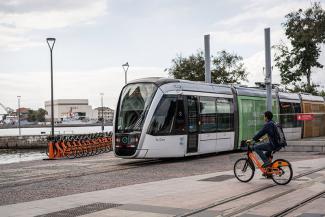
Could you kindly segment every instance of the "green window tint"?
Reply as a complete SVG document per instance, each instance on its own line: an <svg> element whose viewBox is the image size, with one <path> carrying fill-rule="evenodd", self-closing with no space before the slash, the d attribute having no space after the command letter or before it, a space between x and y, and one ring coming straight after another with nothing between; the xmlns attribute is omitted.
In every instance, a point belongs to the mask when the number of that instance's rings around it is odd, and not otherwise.
<svg viewBox="0 0 325 217"><path fill-rule="evenodd" d="M266 110L266 99L262 97L239 96L238 97L239 120L239 144L241 140L251 139L263 126L264 124L264 113ZM277 121L278 117L278 111L277 104L275 100L273 100L273 107L272 111L274 116L273 120Z"/></svg>
<svg viewBox="0 0 325 217"><path fill-rule="evenodd" d="M216 105L215 98L209 97L200 97L200 112L201 132L203 133L212 132L216 132Z"/></svg>

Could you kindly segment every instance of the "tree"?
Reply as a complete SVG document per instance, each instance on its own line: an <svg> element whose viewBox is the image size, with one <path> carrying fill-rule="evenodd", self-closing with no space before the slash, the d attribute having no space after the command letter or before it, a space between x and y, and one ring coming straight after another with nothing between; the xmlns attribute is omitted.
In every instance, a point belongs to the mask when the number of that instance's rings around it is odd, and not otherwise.
<svg viewBox="0 0 325 217"><path fill-rule="evenodd" d="M300 91L312 93L317 93L317 85L311 81L312 70L316 68L323 68L323 65L318 61L321 51L321 46L325 41L325 12L319 3L314 3L311 7L304 10L300 9L298 11L289 13L285 16L286 22L282 24L285 30L285 34L290 43L290 47L283 43L275 46L276 50L275 59L276 65L279 69L281 74L281 83L290 87L286 88L292 91Z"/></svg>
<svg viewBox="0 0 325 217"><path fill-rule="evenodd" d="M47 111L41 108L40 107L37 111L36 116L37 121L40 122L45 122L45 116L47 113Z"/></svg>
<svg viewBox="0 0 325 217"><path fill-rule="evenodd" d="M325 91L323 90L321 90L319 95L323 97L325 97Z"/></svg>
<svg viewBox="0 0 325 217"><path fill-rule="evenodd" d="M41 108L37 109L39 110L28 110L28 114L27 119L28 122L44 122L45 120L45 116L47 113L47 111Z"/></svg>
<svg viewBox="0 0 325 217"><path fill-rule="evenodd" d="M216 57L212 57L211 74L211 78L213 83L221 84L232 83L241 83L241 81L247 81L247 72L242 61L242 57L237 55L238 54L229 53L224 50L218 53ZM169 71L169 75L177 79L182 79L196 81L205 81L205 63L203 51L199 51L195 54L193 54L188 57L177 56L176 58L172 60L173 64L171 68L165 70Z"/></svg>
<svg viewBox="0 0 325 217"><path fill-rule="evenodd" d="M28 110L27 119L28 122L35 122L36 120L36 112L33 110Z"/></svg>

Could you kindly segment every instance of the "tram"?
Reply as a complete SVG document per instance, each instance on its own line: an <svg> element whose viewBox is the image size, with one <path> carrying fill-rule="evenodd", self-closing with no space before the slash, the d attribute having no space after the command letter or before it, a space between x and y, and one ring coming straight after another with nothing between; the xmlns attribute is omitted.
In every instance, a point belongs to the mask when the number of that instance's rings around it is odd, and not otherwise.
<svg viewBox="0 0 325 217"><path fill-rule="evenodd" d="M234 150L238 149L241 140L250 138L264 125L264 113L266 109L266 91L262 89L237 86L213 84L207 83L165 78L145 78L129 82L122 90L118 102L114 118L113 131L113 145L115 156L123 158L164 158L181 157ZM272 110L275 120L281 123L288 138L293 139L309 136L309 123L297 120L296 113L325 111L324 98L308 95L283 93L272 94L273 101ZM316 133L311 136L320 136L325 134L320 128ZM318 109L315 110L315 104Z"/></svg>

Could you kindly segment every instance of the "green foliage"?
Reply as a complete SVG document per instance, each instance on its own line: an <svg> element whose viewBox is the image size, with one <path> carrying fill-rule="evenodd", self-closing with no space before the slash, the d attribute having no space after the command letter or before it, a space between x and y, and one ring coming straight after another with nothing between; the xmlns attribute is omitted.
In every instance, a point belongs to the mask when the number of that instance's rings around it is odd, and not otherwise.
<svg viewBox="0 0 325 217"><path fill-rule="evenodd" d="M310 93L314 95L319 95L319 93L317 89L318 86L320 86L313 83L310 85L309 85L305 83L304 83L300 85L298 85L296 84L293 88L293 89L286 88L291 92L301 92Z"/></svg>
<svg viewBox="0 0 325 217"><path fill-rule="evenodd" d="M205 62L204 59L204 55L202 51L199 51L195 54L193 54L186 58L182 57L183 56L178 56L174 59L172 61L173 66L172 67L168 69L169 75L175 78L196 81L204 81L205 79L204 72L204 66Z"/></svg>
<svg viewBox="0 0 325 217"><path fill-rule="evenodd" d="M41 108L37 109L39 110L28 110L28 112L27 121L32 122L44 122L45 120L45 115L47 114L46 110L45 110Z"/></svg>
<svg viewBox="0 0 325 217"><path fill-rule="evenodd" d="M40 122L45 122L45 116L47 113L47 111L41 108L40 107L37 111L36 116L37 121Z"/></svg>
<svg viewBox="0 0 325 217"><path fill-rule="evenodd" d="M36 120L36 111L32 110L28 110L28 114L27 119L28 122L35 122Z"/></svg>
<svg viewBox="0 0 325 217"><path fill-rule="evenodd" d="M217 84L236 83L240 83L243 81L247 81L247 72L242 61L242 57L235 54L229 53L224 50L220 52L219 51L216 57L212 57L211 72L212 82ZM169 75L177 79L182 79L196 81L205 81L205 66L204 55L203 51L196 51L198 52L187 57L178 56L172 60L172 67L168 69Z"/></svg>
<svg viewBox="0 0 325 217"><path fill-rule="evenodd" d="M319 94L320 96L325 97L325 91L323 90L321 90Z"/></svg>
<svg viewBox="0 0 325 217"><path fill-rule="evenodd" d="M274 46L276 49L275 59L276 65L279 69L281 73L281 84L292 86L294 91L301 90L305 92L313 93L317 92L317 86L311 82L311 78L312 70L316 68L323 68L323 65L318 61L321 51L321 46L325 41L325 9L324 11L319 3L314 3L311 7L304 10L300 9L298 11L289 13L285 16L286 21L283 25L287 39L290 41L290 48L282 42L281 44Z"/></svg>

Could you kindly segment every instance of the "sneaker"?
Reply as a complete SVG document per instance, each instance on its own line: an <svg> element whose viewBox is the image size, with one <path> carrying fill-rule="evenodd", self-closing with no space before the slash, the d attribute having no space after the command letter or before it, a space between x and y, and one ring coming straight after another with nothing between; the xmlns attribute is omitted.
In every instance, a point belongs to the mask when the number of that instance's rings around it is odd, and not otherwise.
<svg viewBox="0 0 325 217"><path fill-rule="evenodd" d="M268 167L269 165L270 167L272 163L270 162L266 162L268 163L265 163L261 166L264 168Z"/></svg>

